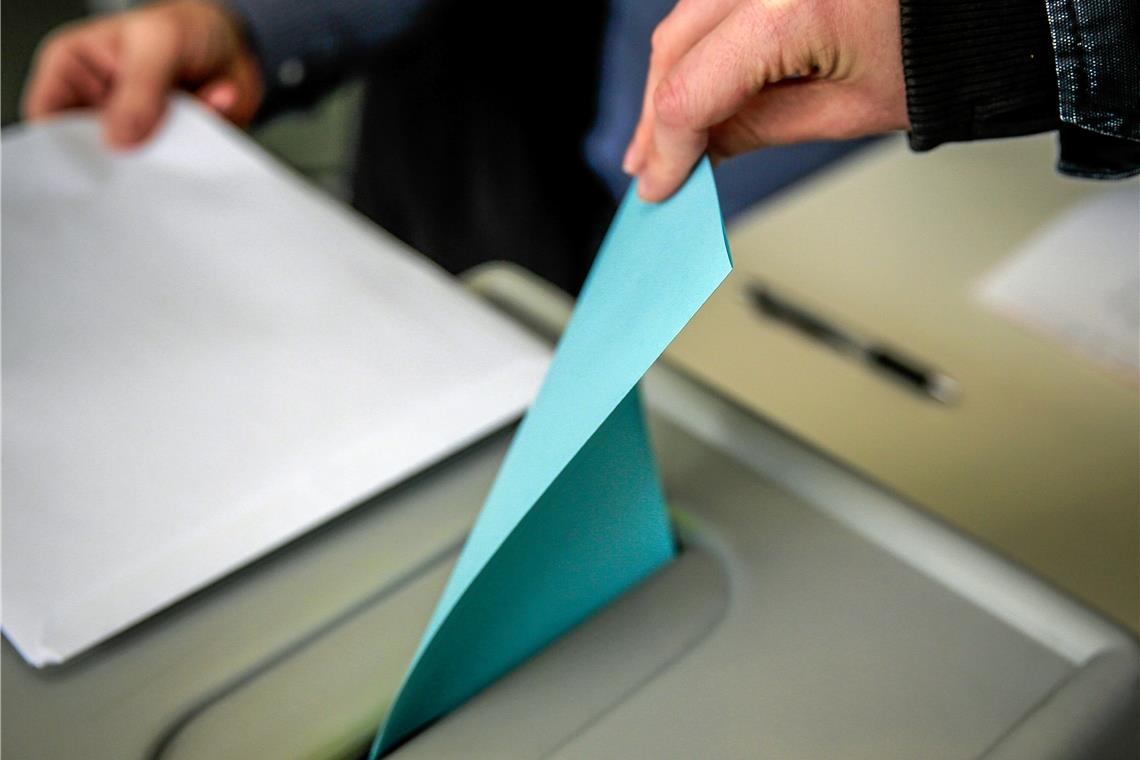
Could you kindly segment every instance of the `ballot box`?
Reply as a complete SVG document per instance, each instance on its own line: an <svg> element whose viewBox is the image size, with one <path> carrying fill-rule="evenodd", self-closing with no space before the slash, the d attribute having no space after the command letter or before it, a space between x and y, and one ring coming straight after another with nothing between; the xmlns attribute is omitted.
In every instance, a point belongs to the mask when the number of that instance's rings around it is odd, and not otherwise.
<svg viewBox="0 0 1140 760"><path fill-rule="evenodd" d="M722 758L1119 758L1136 756L1140 694L1140 650L1132 635L968 538L671 367L659 362L642 382L651 433L680 549L677 559L393 753L396 758ZM350 758L362 757L388 707L512 435L508 426L61 666L33 669L3 642L3 746L7 758L131 759ZM530 329L552 341L570 312L566 296L508 267L490 266L471 275L468 286Z"/></svg>

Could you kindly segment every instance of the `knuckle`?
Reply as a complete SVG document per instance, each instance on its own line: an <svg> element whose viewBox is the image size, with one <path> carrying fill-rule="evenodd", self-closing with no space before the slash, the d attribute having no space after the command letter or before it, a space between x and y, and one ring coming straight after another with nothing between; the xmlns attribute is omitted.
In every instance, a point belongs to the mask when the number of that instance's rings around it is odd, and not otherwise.
<svg viewBox="0 0 1140 760"><path fill-rule="evenodd" d="M676 76L668 76L663 79L655 90L653 99L655 112L660 120L664 123L671 126L688 126L691 119L690 100L684 81Z"/></svg>
<svg viewBox="0 0 1140 760"><path fill-rule="evenodd" d="M752 38L762 40L778 49L787 42L791 26L796 23L802 12L800 6L785 2L766 2L762 0L751 0L747 6L747 18Z"/></svg>
<svg viewBox="0 0 1140 760"><path fill-rule="evenodd" d="M799 3L785 2L766 2L762 0L752 0L748 18L749 38L758 43L757 48L763 50L763 54L756 56L755 74L757 81L763 83L780 80L790 76L805 75L811 73L807 60L812 58L804 46L804 41L799 33L804 28L804 12Z"/></svg>

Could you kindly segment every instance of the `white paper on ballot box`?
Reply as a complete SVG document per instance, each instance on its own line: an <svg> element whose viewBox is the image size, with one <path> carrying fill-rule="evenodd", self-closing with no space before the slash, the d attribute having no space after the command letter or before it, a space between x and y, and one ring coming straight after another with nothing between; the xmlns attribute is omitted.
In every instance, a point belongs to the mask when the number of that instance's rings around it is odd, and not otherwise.
<svg viewBox="0 0 1140 760"><path fill-rule="evenodd" d="M1129 386L1136 387L1140 368L1140 182L1113 183L1058 215L985 275L974 291L977 298L990 309L1058 341L1106 368Z"/></svg>
<svg viewBox="0 0 1140 760"><path fill-rule="evenodd" d="M549 360L548 348L465 291L443 271L281 168L237 132L184 99L175 100L157 140L136 152L115 155L101 147L98 124L89 116L69 116L45 125L6 130L3 140L3 572L3 627L10 641L35 666L60 663L518 417L533 398Z"/></svg>

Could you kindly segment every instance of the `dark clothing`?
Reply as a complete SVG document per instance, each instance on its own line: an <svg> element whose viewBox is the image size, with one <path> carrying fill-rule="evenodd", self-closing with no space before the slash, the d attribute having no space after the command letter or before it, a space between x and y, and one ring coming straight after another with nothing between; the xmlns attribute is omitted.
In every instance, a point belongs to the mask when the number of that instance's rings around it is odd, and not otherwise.
<svg viewBox="0 0 1140 760"><path fill-rule="evenodd" d="M902 44L913 149L926 150L948 142L1058 130L1060 146L1059 169L1066 174L1098 178L1126 177L1140 172L1140 4L1126 0L901 0Z"/></svg>
<svg viewBox="0 0 1140 760"><path fill-rule="evenodd" d="M571 293L578 291L615 207L610 193L583 159L582 145L595 111L604 10L600 2L578 2L574 11L553 19L550 5L530 2L501 2L492 4L460 3L432 22L430 28L376 54L369 63L361 133L353 180L353 204L381 225L455 273L489 260L512 260ZM520 30L558 29L555 35Z"/></svg>

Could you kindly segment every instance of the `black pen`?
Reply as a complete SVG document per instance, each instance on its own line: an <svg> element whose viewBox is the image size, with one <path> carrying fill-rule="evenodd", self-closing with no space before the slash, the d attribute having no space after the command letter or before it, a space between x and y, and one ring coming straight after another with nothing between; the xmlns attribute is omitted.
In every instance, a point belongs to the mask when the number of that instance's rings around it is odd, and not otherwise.
<svg viewBox="0 0 1140 760"><path fill-rule="evenodd" d="M773 292L772 288L760 283L754 283L748 287L749 302L764 316L784 324L813 339L866 364L876 371L922 395L946 405L958 399L958 383L949 376L912 359L893 349L871 342L823 317Z"/></svg>

